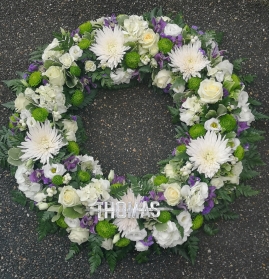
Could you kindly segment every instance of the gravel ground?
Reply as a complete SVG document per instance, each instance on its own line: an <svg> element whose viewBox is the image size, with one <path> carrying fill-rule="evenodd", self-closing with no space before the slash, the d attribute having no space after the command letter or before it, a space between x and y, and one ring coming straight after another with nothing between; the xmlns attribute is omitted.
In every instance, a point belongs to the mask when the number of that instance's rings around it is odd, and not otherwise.
<svg viewBox="0 0 269 279"><path fill-rule="evenodd" d="M153 255L147 264L138 265L134 262L133 255L128 255L118 266L115 272L112 276L104 263L93 276L89 276L89 269L86 250L67 263L63 260L69 248L69 239L51 236L40 242L37 240L36 219L34 213L13 202L9 192L16 187L15 179L6 171L0 169L0 279L38 279L61 278L71 279L102 278L149 278L192 279L196 278L219 279L257 279L269 278L269 241L268 202L269 198L268 181L268 167L259 168L261 175L249 184L261 192L258 196L250 198L241 198L232 207L241 217L235 222L220 221L217 225L220 231L215 237L200 236L200 249L195 267L181 257L170 255ZM154 94L147 88L142 86L131 89L100 93L93 106L87 109L83 114L88 136L87 149L94 157L99 159L106 173L113 168L119 174L130 173L140 175L157 171L157 162L166 156L174 147L174 130L166 109L167 104L171 104L171 100L164 96ZM16 78L15 71L22 71L28 67L28 54L38 46L48 43L52 40L52 33L61 27L72 30L85 21L114 13L141 14L163 4L163 1L150 0L146 1L96 0L89 1L83 0L42 1L28 0L12 1L0 0L0 27L1 33L0 56L0 74L1 80ZM240 57L250 58L244 64L244 72L257 75L255 83L247 91L262 103L261 112L268 114L269 60L269 22L268 1L238 0L215 1L203 0L165 0L164 13L183 11L186 24L197 25L206 30L212 29L225 32L223 49L227 49L231 60ZM0 104L15 99L13 94L0 82ZM268 162L269 144L265 139L259 146L263 159ZM1 106L0 125L6 125L10 112ZM268 138L268 121L255 124L257 128L265 129Z"/></svg>

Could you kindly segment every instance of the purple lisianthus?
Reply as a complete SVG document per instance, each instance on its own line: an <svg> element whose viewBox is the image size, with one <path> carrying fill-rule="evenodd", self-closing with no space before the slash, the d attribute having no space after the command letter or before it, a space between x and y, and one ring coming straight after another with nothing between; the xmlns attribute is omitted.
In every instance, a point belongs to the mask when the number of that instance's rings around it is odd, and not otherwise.
<svg viewBox="0 0 269 279"><path fill-rule="evenodd" d="M190 137L188 133L186 133L187 137L180 137L180 138L176 140L179 145L182 144L189 145L190 141Z"/></svg>
<svg viewBox="0 0 269 279"><path fill-rule="evenodd" d="M35 170L30 174L29 178L31 182L37 183L41 180L44 175L44 171L41 169L37 169Z"/></svg>
<svg viewBox="0 0 269 279"><path fill-rule="evenodd" d="M29 76L29 74L28 73L24 73L22 76L22 77L25 81Z"/></svg>
<svg viewBox="0 0 269 279"><path fill-rule="evenodd" d="M63 161L63 163L65 167L68 171L75 171L77 166L77 164L81 161L75 156L73 155L69 157Z"/></svg>
<svg viewBox="0 0 269 279"><path fill-rule="evenodd" d="M151 191L149 193L149 198L154 201L164 201L165 199L163 192L159 192Z"/></svg>
<svg viewBox="0 0 269 279"><path fill-rule="evenodd" d="M164 93L169 93L170 91L171 85L173 84L170 83L168 84L167 85L163 90Z"/></svg>
<svg viewBox="0 0 269 279"><path fill-rule="evenodd" d="M91 216L89 217L85 215L80 221L80 227L83 228L87 228L89 229L91 233L96 234L95 229L95 227L98 222L98 217L97 215Z"/></svg>
<svg viewBox="0 0 269 279"><path fill-rule="evenodd" d="M114 30L115 25L118 24L115 14L112 14L111 17L105 18L104 21L104 26L109 27L113 30Z"/></svg>
<svg viewBox="0 0 269 279"><path fill-rule="evenodd" d="M113 179L111 183L112 184L121 183L119 184L124 184L126 179L125 178L124 176L119 176L115 174Z"/></svg>
<svg viewBox="0 0 269 279"><path fill-rule="evenodd" d="M31 63L28 68L29 73L30 72L33 72L38 70L38 65L34 64L36 63Z"/></svg>
<svg viewBox="0 0 269 279"><path fill-rule="evenodd" d="M73 115L72 114L71 118L73 121L77 121L77 116Z"/></svg>
<svg viewBox="0 0 269 279"><path fill-rule="evenodd" d="M92 92L91 91L91 87L94 88L98 87L97 86L97 84L93 83L91 78L87 76L83 76L80 80L81 83L88 93Z"/></svg>
<svg viewBox="0 0 269 279"><path fill-rule="evenodd" d="M205 201L205 206L202 212L203 215L205 215L209 213L214 206L214 199L216 196L215 192L216 188L215 186L210 186L208 187L209 193L207 199Z"/></svg>
<svg viewBox="0 0 269 279"><path fill-rule="evenodd" d="M177 206L179 209L188 210L187 207L187 205L182 201L180 201L180 202Z"/></svg>
<svg viewBox="0 0 269 279"><path fill-rule="evenodd" d="M139 71L140 70L135 70L132 74L132 78L137 77L137 81L140 82L141 81L141 77Z"/></svg>
<svg viewBox="0 0 269 279"><path fill-rule="evenodd" d="M206 52L201 48L199 48L199 51L204 55L202 56L206 56Z"/></svg>
<svg viewBox="0 0 269 279"><path fill-rule="evenodd" d="M251 144L247 143L243 145L244 150L247 151L249 150L250 145Z"/></svg>
<svg viewBox="0 0 269 279"><path fill-rule="evenodd" d="M147 238L148 239L140 240L140 241L144 246L148 246L148 247L154 244L153 238L150 234Z"/></svg>
<svg viewBox="0 0 269 279"><path fill-rule="evenodd" d="M71 34L69 35L72 37L73 37L77 34L79 34L79 28L72 30Z"/></svg>
<svg viewBox="0 0 269 279"><path fill-rule="evenodd" d="M191 187L194 186L198 181L199 183L201 179L198 177L196 177L192 175L189 177L188 183Z"/></svg>
<svg viewBox="0 0 269 279"><path fill-rule="evenodd" d="M192 25L191 28L195 30L198 30L198 26Z"/></svg>
<svg viewBox="0 0 269 279"><path fill-rule="evenodd" d="M225 88L223 88L223 97L225 98L229 96L229 91Z"/></svg>
<svg viewBox="0 0 269 279"><path fill-rule="evenodd" d="M248 122L242 121L243 122L238 121L237 130L237 136L239 136L242 132L250 127L247 123Z"/></svg>
<svg viewBox="0 0 269 279"><path fill-rule="evenodd" d="M161 70L163 67L164 60L165 61L170 62L170 57L168 56L166 56L162 53L161 52L157 53L154 57L154 58L157 62L159 65Z"/></svg>
<svg viewBox="0 0 269 279"><path fill-rule="evenodd" d="M165 22L162 18L158 21L157 22L156 18L152 18L153 29L154 31L155 32L160 34L163 33L165 26L167 25L166 20Z"/></svg>

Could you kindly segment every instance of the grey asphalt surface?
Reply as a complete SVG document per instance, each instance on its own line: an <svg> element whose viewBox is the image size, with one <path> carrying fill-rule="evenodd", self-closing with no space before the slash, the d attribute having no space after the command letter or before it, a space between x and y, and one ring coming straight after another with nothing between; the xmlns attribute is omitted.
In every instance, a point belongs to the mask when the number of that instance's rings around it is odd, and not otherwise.
<svg viewBox="0 0 269 279"><path fill-rule="evenodd" d="M259 168L260 176L248 183L261 192L253 198L239 198L232 207L241 217L235 222L219 221L217 225L220 231L215 237L200 235L200 249L195 266L178 256L165 254L159 256L153 255L147 264L139 265L134 262L134 255L129 255L118 265L114 274L110 274L107 264L102 264L97 272L90 276L86 250L68 262L63 261L69 249L69 239L53 235L39 242L36 230L36 218L33 212L11 201L10 191L17 188L15 179L6 171L0 169L0 279L43 279L131 278L210 279L258 279L269 278L269 228L268 215L269 203L268 166ZM155 0L143 1L80 0L44 1L26 0L16 1L0 0L0 80L16 78L15 72L28 69L28 54L41 45L51 42L53 31L59 31L60 26L71 31L86 20L121 13L140 15L156 6L164 5L164 13L183 11L186 24L199 26L205 30L225 31L223 48L229 51L230 60L241 57L249 58L244 64L244 72L254 74L258 77L248 91L254 97L262 102L261 112L268 114L269 62L269 9L255 0L224 1L218 0L172 0L160 1ZM174 137L175 133L166 107L172 101L166 96L156 95L146 87L140 86L126 90L100 92L94 104L83 112L88 138L86 147L90 154L99 159L105 172L115 168L116 173L122 175L129 173L140 175L147 173L154 173L158 171L157 162L167 157L175 145ZM258 145L264 161L268 163L269 143L268 120L254 124L258 128L266 130L266 139ZM0 104L13 100L15 96L0 82ZM1 126L7 124L10 111L1 106L0 121Z"/></svg>

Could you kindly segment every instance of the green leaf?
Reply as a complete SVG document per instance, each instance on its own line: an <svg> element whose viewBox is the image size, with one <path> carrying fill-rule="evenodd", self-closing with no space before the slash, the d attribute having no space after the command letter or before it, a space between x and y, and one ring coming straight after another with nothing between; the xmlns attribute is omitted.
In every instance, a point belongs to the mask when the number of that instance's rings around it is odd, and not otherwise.
<svg viewBox="0 0 269 279"><path fill-rule="evenodd" d="M43 214L42 218L42 222L43 221L51 220L54 215L55 215L54 212L45 211Z"/></svg>
<svg viewBox="0 0 269 279"><path fill-rule="evenodd" d="M150 254L150 250L145 251L141 252L135 257L135 259L139 264L148 262L149 259L148 256Z"/></svg>
<svg viewBox="0 0 269 279"><path fill-rule="evenodd" d="M79 253L80 251L79 245L76 243L71 243L69 251L65 258L65 261L67 261L73 257L74 255Z"/></svg>
<svg viewBox="0 0 269 279"><path fill-rule="evenodd" d="M59 212L60 211L61 212L63 207L61 206L63 205L54 205L50 206L47 210L48 211L55 212Z"/></svg>
<svg viewBox="0 0 269 279"><path fill-rule="evenodd" d="M241 58L237 59L233 61L234 70L237 72L239 72L241 70L242 66L242 62L243 62L247 59L245 58Z"/></svg>
<svg viewBox="0 0 269 279"><path fill-rule="evenodd" d="M25 206L27 202L27 198L26 197L22 192L17 190L14 190L11 192L12 198L13 201L18 203L24 206Z"/></svg>
<svg viewBox="0 0 269 279"><path fill-rule="evenodd" d="M101 246L103 239L103 238L96 234L91 234L89 237L89 254L90 272L92 274L95 272L100 265L104 256L102 250L101 251Z"/></svg>
<svg viewBox="0 0 269 279"><path fill-rule="evenodd" d="M114 272L117 262L117 256L116 252L115 252L112 250L106 250L105 252L105 256L111 272L112 273Z"/></svg>
<svg viewBox="0 0 269 279"><path fill-rule="evenodd" d="M11 102L8 102L1 105L9 109L14 110L15 109L15 105L14 101L9 101Z"/></svg>
<svg viewBox="0 0 269 279"><path fill-rule="evenodd" d="M168 226L167 223L156 223L155 226L158 231L163 231L167 230Z"/></svg>
<svg viewBox="0 0 269 279"><path fill-rule="evenodd" d="M236 188L235 193L236 191L236 196L238 197L242 195L246 197L249 197L254 196L260 193L259 192L259 191L252 189L252 187L251 186L242 184L243 185L238 185Z"/></svg>
<svg viewBox="0 0 269 279"><path fill-rule="evenodd" d="M77 218L81 218L85 215L83 214L82 214L74 210L74 208L70 207L65 207L67 208L63 208L63 210L62 214L66 217L74 219Z"/></svg>
<svg viewBox="0 0 269 279"><path fill-rule="evenodd" d="M80 214L82 214L84 217L85 213L85 207L82 205L78 205L72 208L74 209L74 210Z"/></svg>
<svg viewBox="0 0 269 279"><path fill-rule="evenodd" d="M219 230L217 228L213 228L213 227L206 224L203 226L203 228L204 232L209 235L212 236L218 233Z"/></svg>
<svg viewBox="0 0 269 279"><path fill-rule="evenodd" d="M207 114L205 116L206 119L214 118L217 117L217 112L214 110L209 110Z"/></svg>
<svg viewBox="0 0 269 279"><path fill-rule="evenodd" d="M198 245L199 241L200 240L196 237L191 235L188 239L187 243L188 253L190 257L190 259L192 263L193 264L194 264L197 256L197 253L199 249Z"/></svg>
<svg viewBox="0 0 269 279"><path fill-rule="evenodd" d="M217 110L217 115L220 116L227 113L227 109L224 105L220 104L219 105L219 106Z"/></svg>
<svg viewBox="0 0 269 279"><path fill-rule="evenodd" d="M139 68L139 72L141 72L144 73L142 72L147 73L151 73L151 67L148 65L144 65L146 66L143 66Z"/></svg>

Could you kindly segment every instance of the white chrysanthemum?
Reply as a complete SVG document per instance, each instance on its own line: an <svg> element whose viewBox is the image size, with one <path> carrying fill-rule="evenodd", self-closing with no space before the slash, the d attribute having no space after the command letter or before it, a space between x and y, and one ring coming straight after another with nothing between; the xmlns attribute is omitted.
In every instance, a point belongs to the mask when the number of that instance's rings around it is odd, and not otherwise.
<svg viewBox="0 0 269 279"><path fill-rule="evenodd" d="M138 228L138 223L136 218L131 218L125 217L127 218L116 218L113 223L118 227L119 232L123 233L122 234L122 236L124 236L129 233L130 233ZM123 196L122 197L121 202L124 202L127 206L129 202L130 203L131 203L133 209L134 207L134 205L137 204L139 205L142 198L140 195L135 196L132 190L130 189L128 189L127 193ZM113 200L111 201L118 202L118 200L117 200Z"/></svg>
<svg viewBox="0 0 269 279"><path fill-rule="evenodd" d="M196 42L192 44L184 45L181 47L177 47L169 53L169 56L171 60L171 64L168 64L173 68L172 71L175 72L180 72L183 74L183 78L187 81L190 77L201 77L200 71L210 63L210 62L203 54L199 49L201 48L201 43L200 41L196 41Z"/></svg>
<svg viewBox="0 0 269 279"><path fill-rule="evenodd" d="M56 128L51 128L49 120L44 123L37 123L34 127L30 127L27 133L26 141L21 143L21 146L19 146L24 154L20 157L23 161L28 159L39 160L43 164L49 163L49 159L54 157L52 155L57 155L61 147L65 145L62 137L58 132Z"/></svg>
<svg viewBox="0 0 269 279"><path fill-rule="evenodd" d="M194 163L194 169L197 169L199 173L203 173L207 177L212 178L219 169L221 164L225 163L229 161L232 154L232 150L229 146L228 148L227 145L228 140L222 138L220 134L218 135L213 131L208 131L204 137L200 137L194 140L191 140L190 144L187 147L187 153L190 157L190 161Z"/></svg>
<svg viewBox="0 0 269 279"><path fill-rule="evenodd" d="M115 26L114 30L108 27L104 27L101 31L101 29L96 31L96 43L91 46L90 50L94 52L97 56L97 59L100 60L101 64L105 64L106 65L110 68L112 69L116 67L121 61L122 60L125 53L130 47L128 47L124 46L124 35L120 28L121 27Z"/></svg>

